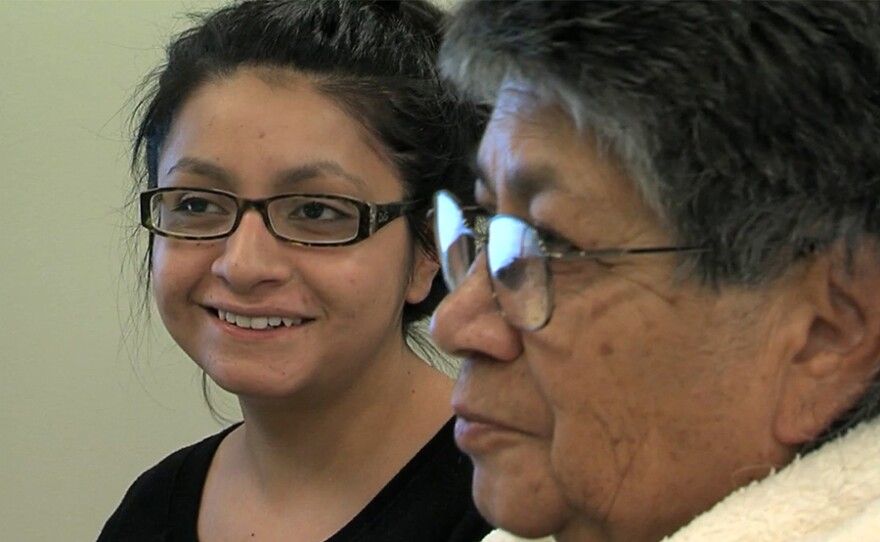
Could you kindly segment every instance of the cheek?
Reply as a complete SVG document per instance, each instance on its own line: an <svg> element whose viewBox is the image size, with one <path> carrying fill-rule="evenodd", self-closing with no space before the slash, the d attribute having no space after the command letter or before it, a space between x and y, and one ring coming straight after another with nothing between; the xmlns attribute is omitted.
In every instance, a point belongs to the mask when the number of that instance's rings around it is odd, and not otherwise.
<svg viewBox="0 0 880 542"><path fill-rule="evenodd" d="M383 246L369 247L370 250L357 251L343 258L317 259L309 264L307 272L304 264L300 269L311 277L309 281L316 290L320 290L327 301L333 300L332 304L349 319L361 319L370 314L374 315L378 312L396 310L403 302L404 293L409 280L410 262L401 249L397 248L393 249L386 246L385 250L375 250Z"/></svg>
<svg viewBox="0 0 880 542"><path fill-rule="evenodd" d="M659 348L655 318L639 304L639 293L631 288L624 287L591 293L590 297L571 298L558 306L553 321L544 332L534 334L526 339L529 358L542 392L553 406L557 418L562 417L586 418L603 427L610 441L624 439L630 425L619 423L630 416L636 416L640 405L644 406L644 389L655 379L657 368L653 362L657 355L654 349Z"/></svg>
<svg viewBox="0 0 880 542"><path fill-rule="evenodd" d="M646 505L662 502L661 491L707 470L704 466L726 461L731 451L749 440L748 434L737 429L754 410L770 410L766 403L745 388L760 376L760 369L750 362L758 355L754 342L756 328L739 323L742 319L710 301L692 303L622 290L607 290L562 308L559 328L537 335L531 340L532 350L541 350L541 357L533 356L534 373L554 412L553 465L576 507L602 515L619 515L626 501ZM693 489L682 485L682 500ZM728 464L714 471L732 472Z"/></svg>
<svg viewBox="0 0 880 542"><path fill-rule="evenodd" d="M167 322L181 310L193 291L204 277L210 275L210 268L213 257L207 247L193 243L186 245L158 237L154 243L152 254L151 281L152 292L161 316Z"/></svg>
<svg viewBox="0 0 880 542"><path fill-rule="evenodd" d="M161 239L157 239L154 244L151 256L151 270L150 275L152 292L160 313L164 313L167 308L167 301L174 298L174 289L178 284L174 276L173 258L170 257L170 252L165 241Z"/></svg>
<svg viewBox="0 0 880 542"><path fill-rule="evenodd" d="M644 445L652 439L664 399L682 384L677 377L674 382L663 382L663 374L675 373L678 344L662 332L661 322L671 320L667 309L645 298L644 293L628 284L591 292L589 297L573 297L558 307L551 327L528 338L527 353L542 393L552 405L554 417L553 463L570 499L580 507L601 514L609 509L623 481L633 476L640 466L635 463L645 454Z"/></svg>

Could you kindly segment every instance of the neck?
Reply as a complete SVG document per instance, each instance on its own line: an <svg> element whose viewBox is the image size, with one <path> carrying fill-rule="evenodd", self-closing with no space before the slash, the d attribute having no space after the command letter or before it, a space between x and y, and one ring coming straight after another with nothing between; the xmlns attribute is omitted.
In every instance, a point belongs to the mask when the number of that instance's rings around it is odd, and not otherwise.
<svg viewBox="0 0 880 542"><path fill-rule="evenodd" d="M351 386L324 391L317 397L272 400L240 397L245 424L229 442L239 461L261 492L273 500L286 499L292 492L302 494L305 487L326 494L362 488L367 493L378 491L433 436L452 414L449 402L452 384L447 378L429 367L403 346L401 352L382 363L372 364L376 368L360 376Z"/></svg>

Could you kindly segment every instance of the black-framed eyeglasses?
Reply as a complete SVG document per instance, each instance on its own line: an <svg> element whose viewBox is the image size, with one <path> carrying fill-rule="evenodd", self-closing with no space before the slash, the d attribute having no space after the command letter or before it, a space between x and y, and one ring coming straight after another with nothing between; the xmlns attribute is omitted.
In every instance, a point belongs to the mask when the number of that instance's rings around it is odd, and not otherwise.
<svg viewBox="0 0 880 542"><path fill-rule="evenodd" d="M406 201L377 204L366 202L346 196L329 194L283 194L261 199L246 199L225 191L205 188L165 187L146 190L140 194L141 226L158 235L178 239L203 241L223 238L232 234L238 227L245 212L251 208L259 212L268 230L276 237L285 241L304 246L342 246L354 244L367 238L392 221L423 206L424 201Z"/></svg>
<svg viewBox="0 0 880 542"><path fill-rule="evenodd" d="M537 331L546 326L552 315L553 307L552 274L548 260L566 260L614 258L631 255L704 251L704 247L690 246L619 248L557 252L548 249L546 234L518 217L502 214L490 216L474 207L462 207L453 195L441 190L435 195L433 209L436 239L444 278L450 291L454 291L463 283L479 253L485 248L487 268L496 307L508 323L524 331Z"/></svg>

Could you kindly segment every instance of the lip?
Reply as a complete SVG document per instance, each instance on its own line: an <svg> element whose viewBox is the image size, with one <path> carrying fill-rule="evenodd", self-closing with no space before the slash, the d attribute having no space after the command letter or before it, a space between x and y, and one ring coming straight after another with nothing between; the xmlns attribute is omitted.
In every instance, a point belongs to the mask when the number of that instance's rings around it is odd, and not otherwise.
<svg viewBox="0 0 880 542"><path fill-rule="evenodd" d="M512 438L523 436L524 432L506 424L454 404L453 409L457 416L454 434L456 442L461 449L468 453L477 453L486 452L510 442Z"/></svg>

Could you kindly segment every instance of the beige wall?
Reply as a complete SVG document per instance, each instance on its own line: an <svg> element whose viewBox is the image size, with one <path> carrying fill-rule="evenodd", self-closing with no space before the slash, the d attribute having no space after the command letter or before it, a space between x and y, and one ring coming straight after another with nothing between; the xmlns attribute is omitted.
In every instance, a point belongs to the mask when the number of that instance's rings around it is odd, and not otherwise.
<svg viewBox="0 0 880 542"><path fill-rule="evenodd" d="M172 346L157 321L151 339L146 324L141 326L145 346L135 355L128 355L121 341L134 289L120 272L128 221L121 209L128 186L126 118L130 111L129 98L143 74L158 62L163 42L184 23L180 13L219 3L205 0L68 0L64 1L0 0L0 387L0 540L21 542L92 541L136 475L169 452L218 429L201 402L197 374L191 362Z"/></svg>

